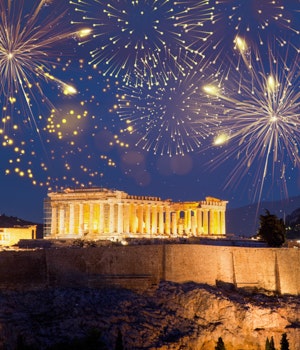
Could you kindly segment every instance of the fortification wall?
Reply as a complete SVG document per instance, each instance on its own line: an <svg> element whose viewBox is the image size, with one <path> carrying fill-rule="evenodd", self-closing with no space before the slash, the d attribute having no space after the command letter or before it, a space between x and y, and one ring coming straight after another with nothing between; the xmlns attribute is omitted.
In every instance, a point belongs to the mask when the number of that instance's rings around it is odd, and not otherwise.
<svg viewBox="0 0 300 350"><path fill-rule="evenodd" d="M112 285L138 289L146 288L163 280L171 281L180 283L192 281L214 285L218 282L227 283L239 288L244 287L254 288L287 294L300 295L300 250L289 248L274 249L268 248L254 248L195 245L159 245L94 247L88 248L65 248L15 252L10 251L0 252L0 289L29 289L59 286L66 287L99 287Z"/></svg>

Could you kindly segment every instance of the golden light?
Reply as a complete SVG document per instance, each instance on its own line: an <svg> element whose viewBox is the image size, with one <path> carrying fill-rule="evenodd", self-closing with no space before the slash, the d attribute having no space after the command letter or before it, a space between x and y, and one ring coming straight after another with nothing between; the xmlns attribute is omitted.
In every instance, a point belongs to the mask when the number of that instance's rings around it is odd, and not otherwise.
<svg viewBox="0 0 300 350"><path fill-rule="evenodd" d="M277 121L278 119L279 118L275 115L271 115L270 118L270 120L272 123Z"/></svg>
<svg viewBox="0 0 300 350"><path fill-rule="evenodd" d="M237 35L234 41L238 50L241 52L243 52L247 50L248 49L246 41L242 38L238 36Z"/></svg>
<svg viewBox="0 0 300 350"><path fill-rule="evenodd" d="M228 134L219 134L219 135L215 137L213 144L216 146L218 146L226 143L230 138Z"/></svg>
<svg viewBox="0 0 300 350"><path fill-rule="evenodd" d="M213 85L206 85L203 87L203 91L210 95L218 95L219 93L219 88Z"/></svg>
<svg viewBox="0 0 300 350"><path fill-rule="evenodd" d="M88 28L84 28L78 31L78 36L81 38L85 37L91 34L92 33L92 29Z"/></svg>
<svg viewBox="0 0 300 350"><path fill-rule="evenodd" d="M64 87L63 91L64 95L73 95L77 93L77 90L71 85L65 84Z"/></svg>
<svg viewBox="0 0 300 350"><path fill-rule="evenodd" d="M267 88L268 92L274 92L276 88L277 84L276 83L276 79L271 75L270 75L267 80Z"/></svg>

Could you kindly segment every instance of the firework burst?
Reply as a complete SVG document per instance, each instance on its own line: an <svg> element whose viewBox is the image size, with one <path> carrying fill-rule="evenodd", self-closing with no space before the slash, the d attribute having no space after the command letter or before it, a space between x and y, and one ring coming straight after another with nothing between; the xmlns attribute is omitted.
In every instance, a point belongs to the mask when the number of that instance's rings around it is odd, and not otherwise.
<svg viewBox="0 0 300 350"><path fill-rule="evenodd" d="M212 12L208 1L198 1L138 0L113 0L109 2L98 0L83 1L70 1L75 7L76 11L83 16L79 21L92 27L92 36L88 37L86 41L91 41L97 47L91 50L91 64L101 65L106 74L122 79L127 82L136 74L144 79L149 79L148 84L156 84L156 75L166 71L178 71L182 74L197 62L197 56L202 55L202 45L212 33L203 31L203 23L211 18Z"/></svg>
<svg viewBox="0 0 300 350"><path fill-rule="evenodd" d="M152 150L154 154L165 155L182 155L193 151L201 146L202 142L210 133L210 127L217 124L217 119L208 116L200 117L204 113L201 106L200 91L201 82L204 76L202 72L196 69L185 76L177 78L174 75L169 77L166 84L162 84L153 88L133 86L127 86L120 89L119 104L117 111L121 119L126 122L128 131L138 137L137 145L148 151Z"/></svg>
<svg viewBox="0 0 300 350"><path fill-rule="evenodd" d="M245 1L235 0L216 0L211 2L214 9L214 13L213 20L205 22L205 27L207 31L211 31L212 34L207 42L211 61L220 63L224 58L224 53L227 52L227 48L231 46L236 36L256 38L259 45L264 45L266 50L270 39L276 41L279 46L291 45L294 41L293 47L299 50L299 43L300 27L298 19L299 5L299 0L284 1L282 0L249 0Z"/></svg>
<svg viewBox="0 0 300 350"><path fill-rule="evenodd" d="M16 1L4 0L0 2L0 19L1 23L0 30L0 70L1 84L0 91L2 99L3 111L3 120L7 121L11 119L15 122L15 115L21 115L22 122L29 123L38 131L39 130L33 109L33 106L51 105L42 87L43 83L47 83L51 82L58 86L61 91L66 95L71 95L76 93L76 89L72 86L62 81L51 74L51 68L57 63L56 58L62 53L60 44L65 43L65 40L78 34L65 26L62 20L65 13L54 11L49 11L45 7L50 6L49 2L44 0L38 1L26 1L22 0Z"/></svg>
<svg viewBox="0 0 300 350"><path fill-rule="evenodd" d="M289 177L286 172L300 167L300 158L298 150L300 146L300 97L299 86L300 82L299 67L299 54L289 55L289 51L282 57L277 53L273 54L273 50L269 47L268 60L263 60L257 50L252 52L243 40L238 37L237 45L242 59L237 68L231 70L236 72L229 78L219 79L218 84L211 84L203 87L204 92L209 96L208 104L218 116L222 125L215 140L215 145L222 145L222 153L219 158L213 160L214 165L231 158L235 159L236 163L229 175L226 186L238 185L242 179L252 173L251 180L254 190L253 198L261 199L266 180L269 176L274 184L275 178L287 197L287 181ZM228 148L224 145L228 143Z"/></svg>

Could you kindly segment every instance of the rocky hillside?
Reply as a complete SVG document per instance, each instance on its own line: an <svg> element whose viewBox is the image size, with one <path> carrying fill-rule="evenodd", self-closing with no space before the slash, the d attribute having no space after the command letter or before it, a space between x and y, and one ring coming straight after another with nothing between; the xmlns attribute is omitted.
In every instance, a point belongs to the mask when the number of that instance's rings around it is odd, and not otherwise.
<svg viewBox="0 0 300 350"><path fill-rule="evenodd" d="M214 350L218 337L222 337L227 350L264 350L267 337L274 337L277 350L283 333L287 334L290 350L298 350L300 342L300 300L296 297L280 297L242 294L235 291L193 284L176 284L164 282L158 288L143 294L121 289L105 289L101 290L85 289L50 289L23 293L11 292L1 293L0 326L0 349L74 349L165 349Z"/></svg>

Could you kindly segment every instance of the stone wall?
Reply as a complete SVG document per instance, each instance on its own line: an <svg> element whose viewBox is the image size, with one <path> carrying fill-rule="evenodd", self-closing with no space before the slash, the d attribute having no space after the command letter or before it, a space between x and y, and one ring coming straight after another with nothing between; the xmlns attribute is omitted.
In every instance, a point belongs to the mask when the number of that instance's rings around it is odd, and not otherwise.
<svg viewBox="0 0 300 350"><path fill-rule="evenodd" d="M202 245L175 245L114 246L104 247L44 249L28 251L8 251L0 253L0 289L34 289L59 286L68 287L98 287L114 285L137 289L147 288L163 280L181 283L191 281L213 285L219 282L227 284L240 288L248 288L296 295L300 295L300 250L284 248L254 248L214 246Z"/></svg>

